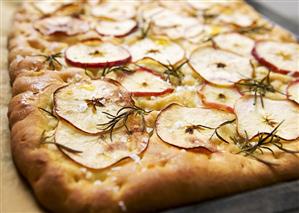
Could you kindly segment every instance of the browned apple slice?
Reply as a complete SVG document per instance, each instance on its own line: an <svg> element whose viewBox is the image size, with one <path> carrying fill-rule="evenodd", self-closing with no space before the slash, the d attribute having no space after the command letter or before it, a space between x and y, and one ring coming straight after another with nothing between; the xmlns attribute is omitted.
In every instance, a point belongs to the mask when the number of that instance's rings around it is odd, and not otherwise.
<svg viewBox="0 0 299 213"><path fill-rule="evenodd" d="M237 117L237 121L238 131L240 135L246 137L246 133L250 139L252 138L260 133L269 133L280 124L279 128L277 130L276 135L286 140L293 140L299 137L298 125L299 117L299 106L295 103L288 100L274 100L263 98L264 108L259 100L255 103L255 96L244 96L236 102L235 107L235 113Z"/></svg>
<svg viewBox="0 0 299 213"><path fill-rule="evenodd" d="M287 88L287 96L289 99L294 101L299 104L299 79L298 79L295 81L290 83Z"/></svg>
<svg viewBox="0 0 299 213"><path fill-rule="evenodd" d="M120 21L114 22L116 21L101 21L97 24L96 29L96 30L100 35L104 36L123 37L124 37L135 31L137 28L137 22L134 20L130 19L128 20Z"/></svg>
<svg viewBox="0 0 299 213"><path fill-rule="evenodd" d="M284 73L282 74L292 73L295 75L299 75L299 45L296 43L292 43L272 41L260 41L256 43L256 44L252 52L253 56L263 65L267 67L275 72Z"/></svg>
<svg viewBox="0 0 299 213"><path fill-rule="evenodd" d="M133 1L122 1L121 5L119 2L115 1L111 1L106 3L95 6L91 9L91 14L96 17L102 18L106 18L114 20L122 20L134 18L136 15L136 9Z"/></svg>
<svg viewBox="0 0 299 213"><path fill-rule="evenodd" d="M218 127L222 123L226 121L233 120L235 116L231 113L225 112L220 110L203 108L190 108L181 106L177 104L172 104L161 111L157 119L156 124L156 128L157 134L164 142L183 148L188 148L203 147L208 149L211 151L215 151L215 146L210 140L211 135L214 133L214 128Z"/></svg>
<svg viewBox="0 0 299 213"><path fill-rule="evenodd" d="M54 17L49 17L38 20L34 23L34 28L40 32L44 35L48 36L56 34L64 34L68 36L71 36L84 33L88 31L89 29L89 25L87 22L80 19L69 16L56 16Z"/></svg>
<svg viewBox="0 0 299 213"><path fill-rule="evenodd" d="M252 67L248 58L242 57L233 53L208 47L204 48L200 48L194 51L191 55L189 62L193 69L207 81L213 84L225 86L230 86L242 79L247 78L251 78L253 71Z"/></svg>
<svg viewBox="0 0 299 213"><path fill-rule="evenodd" d="M149 137L147 132L137 131L133 131L129 135L124 128L119 129L113 132L113 140L111 141L108 134L100 135L91 135L83 132L75 128L66 122L64 121L60 121L56 129L55 136L55 144L61 145L60 150L73 160L78 163L86 167L94 169L102 169L110 166L123 159L131 156L140 154L147 146Z"/></svg>
<svg viewBox="0 0 299 213"><path fill-rule="evenodd" d="M108 122L107 115L102 112L114 114L121 108L125 106L129 106L131 103L131 99L128 92L118 84L113 81L103 80L93 80L88 82L80 82L72 84L59 88L54 94L54 109L57 115L69 122L82 131L93 134L103 132L103 130L99 129L97 125Z"/></svg>
<svg viewBox="0 0 299 213"><path fill-rule="evenodd" d="M138 41L131 46L129 50L132 55L133 61L137 61L146 57L151 58L163 64L174 64L180 61L184 58L185 54L184 49L178 45L172 42L165 38L158 38L156 39L145 39Z"/></svg>
<svg viewBox="0 0 299 213"><path fill-rule="evenodd" d="M132 74L128 74L121 82L121 83L132 95L137 96L158 96L167 94L173 92L174 90L170 84L162 79L160 75L156 74L155 73L148 70L140 69Z"/></svg>
<svg viewBox="0 0 299 213"><path fill-rule="evenodd" d="M231 112L233 113L234 111L234 105L235 103L241 96L237 89L233 88L216 87L208 84L206 84L200 89L199 94L204 105L205 105L212 108L219 109Z"/></svg>
<svg viewBox="0 0 299 213"><path fill-rule="evenodd" d="M68 48L65 53L66 61L70 64L77 67L90 68L99 68L116 66L121 65L127 63L131 60L131 56L129 52L124 48L120 46L115 45L111 43L105 43L98 41L89 41L91 42L86 42L73 45Z"/></svg>
<svg viewBox="0 0 299 213"><path fill-rule="evenodd" d="M236 33L225 33L214 37L213 40L214 44L218 47L224 50L227 50L243 56L250 56L255 43L254 40L246 36Z"/></svg>

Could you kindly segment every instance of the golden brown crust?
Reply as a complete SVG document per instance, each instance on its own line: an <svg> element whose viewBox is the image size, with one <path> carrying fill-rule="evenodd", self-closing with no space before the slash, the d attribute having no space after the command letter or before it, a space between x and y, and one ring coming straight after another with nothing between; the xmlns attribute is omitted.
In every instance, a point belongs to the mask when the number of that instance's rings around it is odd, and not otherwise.
<svg viewBox="0 0 299 213"><path fill-rule="evenodd" d="M196 150L188 151L163 143L154 132L150 140L149 145L139 161L128 159L123 160L112 167L100 170L94 170L83 168L67 157L53 144L41 144L41 136L44 130L48 128L51 119L44 115L38 107L46 108L52 105L53 94L56 89L78 78L87 78L83 69L73 68L62 71L51 71L39 60L31 56L40 53L40 50L55 43L41 39L32 28L31 22L39 16L35 12L29 15L32 7L25 3L16 14L12 32L10 36L9 47L9 70L13 87L13 97L10 103L8 115L11 129L11 147L14 160L21 173L28 181L32 187L35 195L42 205L53 212L119 212L123 211L136 212L142 212L153 211L204 200L260 187L283 181L299 178L299 155L283 153L277 150L275 159L269 154L265 154L265 159L270 159L279 165L269 166L252 158L220 151L213 153L208 153ZM286 144L286 148L293 149L299 146L299 140ZM289 33L279 29L279 34L283 37ZM57 42L58 46L64 47L64 45ZM44 71L35 72L35 69ZM33 33L28 36L28 31Z"/></svg>

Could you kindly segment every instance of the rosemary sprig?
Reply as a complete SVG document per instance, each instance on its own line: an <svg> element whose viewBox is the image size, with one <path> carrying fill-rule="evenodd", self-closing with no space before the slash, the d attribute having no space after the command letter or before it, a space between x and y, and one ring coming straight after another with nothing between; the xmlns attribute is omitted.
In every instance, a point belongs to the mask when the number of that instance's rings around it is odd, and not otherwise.
<svg viewBox="0 0 299 213"><path fill-rule="evenodd" d="M115 66L109 67L105 67L102 72L102 77L104 77L108 74L114 72L122 72L131 73L135 71L129 67L125 65L120 65L122 66Z"/></svg>
<svg viewBox="0 0 299 213"><path fill-rule="evenodd" d="M181 84L181 81L184 76L184 74L181 70L182 67L187 63L188 63L188 60L186 60L184 61L178 65L172 65L169 61L168 65L164 64L161 64L165 69L163 73L163 74L165 77L166 81L170 82L172 76L178 80L179 84Z"/></svg>
<svg viewBox="0 0 299 213"><path fill-rule="evenodd" d="M258 134L258 138L257 141L253 141L253 139L249 139L247 132L245 130L245 137L242 136L237 133L236 135L232 136L230 136L231 141L240 148L240 151L236 154L243 153L246 155L244 156L250 156L259 161L266 164L273 165L273 163L262 159L254 155L258 150L262 155L266 150L270 152L275 156L275 154L273 150L268 145L272 145L285 152L291 154L299 153L299 151L290 150L284 148L282 143L279 141L281 141L280 137L276 135L277 131L283 122L282 120L270 133L264 133ZM230 143L222 137L219 133L217 135L217 129L230 123L232 123L236 120L231 120L233 121L229 121L225 122L219 126L215 129L215 135L222 141L226 143Z"/></svg>
<svg viewBox="0 0 299 213"><path fill-rule="evenodd" d="M61 58L62 57L62 53L60 52L58 53L57 53L49 55L40 54L38 55L34 55L37 56L43 57L46 59L42 62L44 63L48 63L48 67L49 66L51 70L56 70L56 66L62 66L62 65L58 60L57 58Z"/></svg>
<svg viewBox="0 0 299 213"><path fill-rule="evenodd" d="M131 73L135 71L134 69L126 65L122 65L118 66L113 66L111 67L107 66L103 68L102 72L99 72L99 70L91 70L85 69L85 74L90 77L90 78L94 80L99 79L102 77L103 78L110 73L115 72L122 72Z"/></svg>
<svg viewBox="0 0 299 213"><path fill-rule="evenodd" d="M231 120L227 121L226 121L219 125L218 127L214 128L214 131L210 138L210 140L212 139L214 135L216 135L218 139L219 139L225 143L229 143L228 141L221 136L219 132L218 132L220 128L227 125L232 123L236 121L236 119Z"/></svg>
<svg viewBox="0 0 299 213"><path fill-rule="evenodd" d="M145 39L148 35L152 27L153 23L152 21L147 22L143 19L142 23L142 27L140 29L140 34L141 32L140 39Z"/></svg>
<svg viewBox="0 0 299 213"><path fill-rule="evenodd" d="M240 143L234 138L232 138L235 143L238 142L239 145L241 149L240 153L241 152L245 153L245 155L251 155L256 151L260 151L263 155L263 150L267 150L271 152L274 156L275 155L273 150L269 147L266 145L273 145L279 149L287 153L293 154L295 153L299 153L299 151L296 151L285 149L280 141L281 141L280 136L279 138L276 134L283 121L282 121L269 133L262 133L258 135L258 139L256 143L252 143L248 138L247 133L244 142Z"/></svg>
<svg viewBox="0 0 299 213"><path fill-rule="evenodd" d="M270 78L270 70L267 75L263 78L261 80L251 79L253 78L245 79L241 80L241 81L236 83L236 85L243 86L247 87L249 89L246 91L242 91L245 92L253 92L254 96L254 105L256 105L258 97L259 97L263 108L264 108L264 103L263 99L268 92L273 93L277 92L283 95L285 95L285 94L275 89L271 83Z"/></svg>
<svg viewBox="0 0 299 213"><path fill-rule="evenodd" d="M274 25L269 26L265 25L267 24L259 25L254 24L254 25L247 27L242 27L236 30L238 33L243 34L251 34L249 33L263 34L271 31L274 27Z"/></svg>
<svg viewBox="0 0 299 213"><path fill-rule="evenodd" d="M107 112L103 112L107 117L109 120L108 122L96 125L101 128L100 129L105 131L109 131L110 136L110 140L113 141L112 136L113 138L113 132L116 127L120 128L121 127L125 127L128 133L132 132L128 129L127 123L129 116L141 116L143 129L144 131L146 127L145 124L145 120L144 116L150 113L152 111L147 111L143 109L133 105L134 106L127 106L123 107L117 111L118 112L114 115ZM116 125L120 124L119 125L119 126Z"/></svg>

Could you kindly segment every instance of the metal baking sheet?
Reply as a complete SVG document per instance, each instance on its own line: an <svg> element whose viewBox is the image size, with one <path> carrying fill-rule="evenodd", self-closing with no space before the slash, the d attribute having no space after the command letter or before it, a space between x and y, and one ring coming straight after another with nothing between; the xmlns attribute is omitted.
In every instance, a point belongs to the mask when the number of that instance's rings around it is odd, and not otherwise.
<svg viewBox="0 0 299 213"><path fill-rule="evenodd" d="M188 206L161 212L162 213L192 213L197 212L206 213L263 213L286 212L299 212L299 180L277 184L267 187L245 192L238 194L222 198L220 198L202 202L198 204Z"/></svg>

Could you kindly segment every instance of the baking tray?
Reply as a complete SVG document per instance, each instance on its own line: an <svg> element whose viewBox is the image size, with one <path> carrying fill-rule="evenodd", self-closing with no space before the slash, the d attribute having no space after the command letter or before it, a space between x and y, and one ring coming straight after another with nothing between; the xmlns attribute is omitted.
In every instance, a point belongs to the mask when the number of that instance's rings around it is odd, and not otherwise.
<svg viewBox="0 0 299 213"><path fill-rule="evenodd" d="M202 202L197 204L161 212L162 213L192 213L196 212L205 213L263 213L286 212L299 212L299 180L287 182L276 184L271 186L249 191L226 197Z"/></svg>

